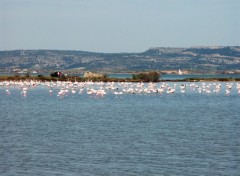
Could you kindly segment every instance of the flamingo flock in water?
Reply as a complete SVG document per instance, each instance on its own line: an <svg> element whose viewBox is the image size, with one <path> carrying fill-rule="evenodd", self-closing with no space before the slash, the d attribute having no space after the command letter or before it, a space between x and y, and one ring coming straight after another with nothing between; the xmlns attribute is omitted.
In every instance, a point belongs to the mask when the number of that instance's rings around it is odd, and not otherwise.
<svg viewBox="0 0 240 176"><path fill-rule="evenodd" d="M5 90L6 94L9 95L11 94L11 88L15 88L20 90L22 96L27 96L28 91L39 86L46 87L48 91L49 95L55 94L59 97L63 97L69 94L83 94L99 96L104 96L107 94L113 94L117 95L128 94L173 94L176 92L181 93L185 93L189 91L200 93L204 93L208 94L213 93L219 93L224 91L226 95L230 94L233 88L235 88L240 96L240 83L236 82L226 82L228 83L213 82L205 83L207 82L193 83L168 83L164 82L160 83L145 83L141 82L137 83L127 82L94 82L90 81L86 82L82 82L60 81L55 82L51 81L45 81L45 82L33 80L24 80L26 81L20 80L22 81L6 81L0 82L0 88Z"/></svg>

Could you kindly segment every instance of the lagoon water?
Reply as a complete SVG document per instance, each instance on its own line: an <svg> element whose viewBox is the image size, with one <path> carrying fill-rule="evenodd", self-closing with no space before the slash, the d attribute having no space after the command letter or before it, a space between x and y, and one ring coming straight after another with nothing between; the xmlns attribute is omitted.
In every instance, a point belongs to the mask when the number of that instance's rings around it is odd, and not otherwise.
<svg viewBox="0 0 240 176"><path fill-rule="evenodd" d="M188 78L240 78L240 74L185 74L181 75L175 74L161 74L160 79L161 80L182 80ZM129 78L131 79L133 74L129 73L112 73L113 74L108 74L108 77L113 78ZM78 74L74 76L79 76L83 77L83 74Z"/></svg>
<svg viewBox="0 0 240 176"><path fill-rule="evenodd" d="M197 93L187 89L186 93L175 92L174 94L126 94L120 95L108 94L102 97L84 94L69 94L61 98L57 96L56 90L50 97L47 88L41 86L29 90L27 96L23 97L18 88L10 88L11 95L7 95L4 88L0 88L0 175L7 176L17 175L22 176L30 176L34 175L45 176L53 175L84 176L105 176L110 175L118 176L122 175L129 176L164 175L183 175L187 176L198 175L204 176L211 175L226 175L237 176L240 172L240 96L234 86L230 94L226 95L224 89L219 93ZM226 83L222 83L224 88Z"/></svg>

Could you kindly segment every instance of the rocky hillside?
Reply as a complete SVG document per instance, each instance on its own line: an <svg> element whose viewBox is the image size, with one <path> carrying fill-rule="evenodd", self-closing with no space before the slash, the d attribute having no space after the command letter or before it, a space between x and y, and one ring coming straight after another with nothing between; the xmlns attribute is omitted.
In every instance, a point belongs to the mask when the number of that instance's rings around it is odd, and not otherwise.
<svg viewBox="0 0 240 176"><path fill-rule="evenodd" d="M191 70L240 70L240 47L236 46L227 47L202 47L180 48L173 48L161 47L153 48L141 53L98 53L78 51L52 50L24 50L0 51L0 69L3 70L23 69L42 70L59 70L79 68L87 70L102 71L132 71L155 70L176 70L180 69Z"/></svg>

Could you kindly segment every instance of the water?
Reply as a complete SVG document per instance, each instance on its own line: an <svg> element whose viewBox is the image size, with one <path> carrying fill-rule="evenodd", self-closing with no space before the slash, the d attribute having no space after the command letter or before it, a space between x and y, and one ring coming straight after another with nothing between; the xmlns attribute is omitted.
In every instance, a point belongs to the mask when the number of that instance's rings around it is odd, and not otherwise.
<svg viewBox="0 0 240 176"><path fill-rule="evenodd" d="M240 97L234 83L230 94L226 95L225 90L226 83L222 83L222 90L218 93L199 93L187 87L186 93L181 93L177 84L176 92L172 94L163 93L137 94L131 94L115 95L109 92L104 97L85 94L69 94L61 98L56 96L59 89L54 89L51 97L46 87L40 86L30 89L26 97L21 95L19 88L9 88L11 94L7 95L4 87L0 88L0 105L1 109L0 120L0 175L6 176L55 175L84 176L101 175L138 175L142 176L151 175L228 175L237 176L240 172L240 124L239 111ZM173 87L174 83L168 83Z"/></svg>
<svg viewBox="0 0 240 176"><path fill-rule="evenodd" d="M185 74L181 75L173 74L161 74L160 76L160 80L182 80L188 78L240 78L240 74ZM131 79L133 74L129 73L121 73L117 74L108 74L108 77L113 78L129 78ZM78 76L82 76L84 75L80 75Z"/></svg>
<svg viewBox="0 0 240 176"><path fill-rule="evenodd" d="M160 80L182 80L188 78L240 78L240 74L192 74L180 75L174 74L176 75L172 74L162 74L160 78Z"/></svg>

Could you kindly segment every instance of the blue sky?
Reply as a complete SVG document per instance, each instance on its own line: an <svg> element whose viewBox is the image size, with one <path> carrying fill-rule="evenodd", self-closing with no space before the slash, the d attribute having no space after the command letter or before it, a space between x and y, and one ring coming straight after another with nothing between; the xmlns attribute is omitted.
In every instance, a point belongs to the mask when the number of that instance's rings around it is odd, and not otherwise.
<svg viewBox="0 0 240 176"><path fill-rule="evenodd" d="M101 52L141 52L146 50L151 47L180 47L203 46L240 46L240 0L0 0L0 50L27 49L54 49L77 50Z"/></svg>

